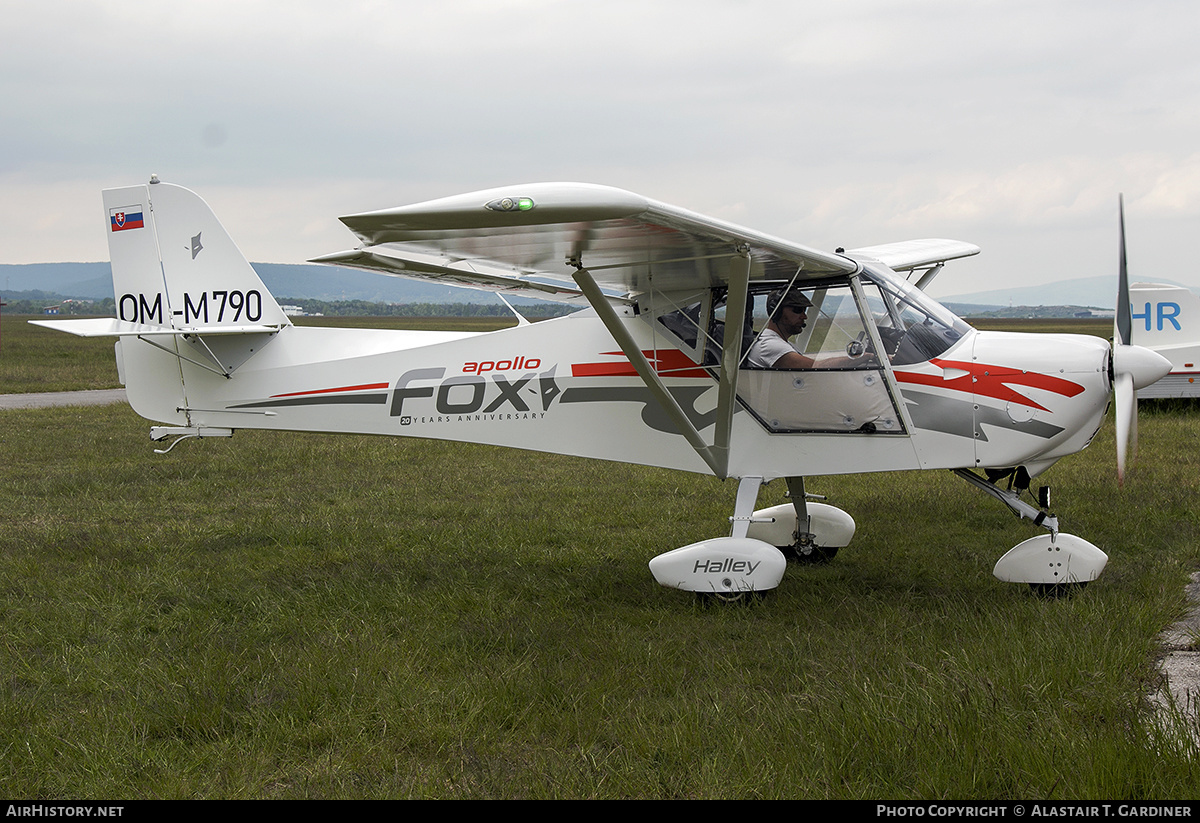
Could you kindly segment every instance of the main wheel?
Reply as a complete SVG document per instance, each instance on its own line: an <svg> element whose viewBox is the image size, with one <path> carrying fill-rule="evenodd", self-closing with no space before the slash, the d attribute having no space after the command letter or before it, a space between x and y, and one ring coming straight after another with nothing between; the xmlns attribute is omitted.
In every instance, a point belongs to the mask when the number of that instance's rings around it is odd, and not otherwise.
<svg viewBox="0 0 1200 823"><path fill-rule="evenodd" d="M838 554L838 547L823 547L814 543L798 544L777 547L788 561L803 565L816 565L828 563Z"/></svg>
<svg viewBox="0 0 1200 823"><path fill-rule="evenodd" d="M696 592L697 598L700 604L706 607L713 604L728 605L748 605L761 600L767 595L767 591L752 591L743 590L727 592Z"/></svg>

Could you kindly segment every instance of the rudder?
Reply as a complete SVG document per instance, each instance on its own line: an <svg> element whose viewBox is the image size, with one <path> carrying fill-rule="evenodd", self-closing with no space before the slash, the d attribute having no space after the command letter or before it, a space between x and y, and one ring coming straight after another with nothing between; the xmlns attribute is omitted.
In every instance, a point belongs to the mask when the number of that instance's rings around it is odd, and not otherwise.
<svg viewBox="0 0 1200 823"><path fill-rule="evenodd" d="M149 184L105 190L103 196L108 225L108 239L118 317L122 321L178 328L257 325L290 326L289 320L206 203L190 189L158 182L155 177Z"/></svg>

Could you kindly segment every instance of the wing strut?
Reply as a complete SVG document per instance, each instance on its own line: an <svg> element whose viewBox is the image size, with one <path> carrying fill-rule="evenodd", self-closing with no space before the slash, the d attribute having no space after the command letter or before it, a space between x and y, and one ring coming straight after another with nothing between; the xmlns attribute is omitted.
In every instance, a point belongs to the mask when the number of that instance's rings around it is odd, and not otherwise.
<svg viewBox="0 0 1200 823"><path fill-rule="evenodd" d="M736 392L739 366L742 356L742 337L740 319L746 316L749 278L752 260L747 248L743 245L738 249L740 257L744 259L745 266L738 266L738 257L731 260L729 266L729 282L726 307L726 329L723 340L719 382L716 426L714 434L714 448L721 457L724 468L727 472L733 416L736 408ZM727 474L723 471L717 475L723 479Z"/></svg>
<svg viewBox="0 0 1200 823"><path fill-rule="evenodd" d="M741 354L741 333L725 335L722 352L714 442L710 446L697 430L644 355L587 268L577 263L573 279L647 387L666 411L679 431L719 479L728 478L729 450L736 395L737 367ZM739 253L746 261L745 267L736 265L737 259L732 260L727 313L731 317L742 317L745 313L751 259L747 249L741 248Z"/></svg>

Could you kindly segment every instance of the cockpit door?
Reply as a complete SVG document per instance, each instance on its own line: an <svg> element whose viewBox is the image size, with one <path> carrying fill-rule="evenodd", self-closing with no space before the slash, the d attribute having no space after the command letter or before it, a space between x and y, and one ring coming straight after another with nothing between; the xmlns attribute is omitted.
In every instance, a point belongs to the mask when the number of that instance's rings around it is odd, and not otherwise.
<svg viewBox="0 0 1200 823"><path fill-rule="evenodd" d="M803 329L781 325L778 300L780 285L774 298L768 289L752 289L750 303L754 338L744 355L738 379L738 395L744 406L772 433L831 433L865 435L906 435L911 426L900 403L884 340L874 322L870 296L855 276L793 286L788 295L800 291L810 304ZM791 347L812 364L805 368L781 368L773 355L783 349L776 338L787 333ZM881 300L876 300L878 310L887 311Z"/></svg>

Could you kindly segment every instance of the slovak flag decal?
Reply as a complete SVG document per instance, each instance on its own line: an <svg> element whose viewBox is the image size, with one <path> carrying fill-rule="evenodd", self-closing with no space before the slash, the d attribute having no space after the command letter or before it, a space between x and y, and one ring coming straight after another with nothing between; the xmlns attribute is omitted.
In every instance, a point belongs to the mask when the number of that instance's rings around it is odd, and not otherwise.
<svg viewBox="0 0 1200 823"><path fill-rule="evenodd" d="M110 209L110 224L112 232L144 228L143 211L142 204L134 205Z"/></svg>

